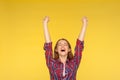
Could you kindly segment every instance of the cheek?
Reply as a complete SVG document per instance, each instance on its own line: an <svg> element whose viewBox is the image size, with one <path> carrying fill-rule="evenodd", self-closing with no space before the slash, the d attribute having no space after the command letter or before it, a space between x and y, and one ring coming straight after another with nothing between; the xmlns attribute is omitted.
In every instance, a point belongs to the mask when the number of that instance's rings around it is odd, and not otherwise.
<svg viewBox="0 0 120 80"><path fill-rule="evenodd" d="M60 48L59 45L56 49L56 51L60 51Z"/></svg>
<svg viewBox="0 0 120 80"><path fill-rule="evenodd" d="M65 50L69 50L69 47L68 46L64 47L67 49Z"/></svg>
<svg viewBox="0 0 120 80"><path fill-rule="evenodd" d="M67 52L70 52L72 50L69 48L67 48Z"/></svg>

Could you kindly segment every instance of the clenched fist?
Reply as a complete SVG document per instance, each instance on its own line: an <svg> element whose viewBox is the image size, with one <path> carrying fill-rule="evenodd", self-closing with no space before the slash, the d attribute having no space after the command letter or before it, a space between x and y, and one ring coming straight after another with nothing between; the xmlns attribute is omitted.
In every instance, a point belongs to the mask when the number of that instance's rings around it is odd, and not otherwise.
<svg viewBox="0 0 120 80"><path fill-rule="evenodd" d="M43 23L48 23L49 21L49 17L47 16L45 16L44 20L43 18Z"/></svg>

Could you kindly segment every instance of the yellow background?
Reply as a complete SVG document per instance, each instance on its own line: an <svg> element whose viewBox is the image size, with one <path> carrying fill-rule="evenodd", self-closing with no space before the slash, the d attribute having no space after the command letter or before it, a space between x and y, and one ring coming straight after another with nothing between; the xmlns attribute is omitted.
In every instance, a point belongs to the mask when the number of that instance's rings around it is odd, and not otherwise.
<svg viewBox="0 0 120 80"><path fill-rule="evenodd" d="M86 35L85 40L85 47L83 52L83 56L79 68L77 75L77 80L120 80L120 25L120 1L118 0L79 0L80 1L74 0L58 0L60 1L52 0L42 0L44 1L36 0L20 0L16 1L12 0L7 1L3 0L5 1L0 1L0 80L50 80L49 75L48 68L47 70L43 48L44 42L43 28L42 21L45 15L50 16L49 29L53 43L53 47L58 39L63 37L69 40L72 46L73 52L76 40L81 29L81 20L82 16L87 16L88 18L88 26Z"/></svg>

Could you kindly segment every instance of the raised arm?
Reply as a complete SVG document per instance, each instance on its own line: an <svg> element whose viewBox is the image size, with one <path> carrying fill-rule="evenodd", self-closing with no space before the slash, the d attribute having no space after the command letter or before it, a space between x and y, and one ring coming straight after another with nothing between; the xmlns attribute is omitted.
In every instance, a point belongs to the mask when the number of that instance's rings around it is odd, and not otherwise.
<svg viewBox="0 0 120 80"><path fill-rule="evenodd" d="M80 63L82 56L82 52L84 48L84 38L87 26L87 22L88 22L86 17L83 17L82 20L82 27L81 32L80 32L76 43L75 52L74 59L73 59L75 63L75 67L78 67Z"/></svg>
<svg viewBox="0 0 120 80"><path fill-rule="evenodd" d="M82 20L82 28L80 33L78 37L78 38L80 41L84 41L84 38L87 26L88 22L87 17L83 17Z"/></svg>
<svg viewBox="0 0 120 80"><path fill-rule="evenodd" d="M50 43L51 41L50 35L48 30L48 26L49 18L50 17L46 16L43 21L44 33L45 41L46 43Z"/></svg>
<svg viewBox="0 0 120 80"><path fill-rule="evenodd" d="M45 39L44 50L45 50L46 62L47 65L50 70L51 71L52 71L52 65L54 61L52 54L52 43L50 37L49 31L48 30L48 26L49 18L50 17L46 16L43 21L44 35ZM51 72L51 73L52 73L53 72Z"/></svg>

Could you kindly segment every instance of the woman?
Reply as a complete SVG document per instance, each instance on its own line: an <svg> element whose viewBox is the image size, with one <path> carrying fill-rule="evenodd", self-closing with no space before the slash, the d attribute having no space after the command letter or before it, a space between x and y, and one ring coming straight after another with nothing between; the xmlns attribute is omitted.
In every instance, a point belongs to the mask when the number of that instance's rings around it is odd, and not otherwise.
<svg viewBox="0 0 120 80"><path fill-rule="evenodd" d="M82 51L84 47L84 38L87 26L87 22L88 22L86 17L83 17L82 20L82 29L77 39L76 44L74 57L71 50L71 48L70 43L65 39L63 38L58 40L55 46L54 51L54 59L53 57L52 44L50 36L48 29L47 23L49 22L49 17L45 17L43 21L44 32L45 40L44 48L45 52L46 59L46 63L48 67L50 74L50 80L76 80L76 75L81 59L82 55Z"/></svg>

